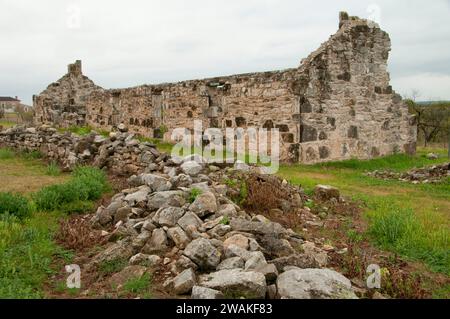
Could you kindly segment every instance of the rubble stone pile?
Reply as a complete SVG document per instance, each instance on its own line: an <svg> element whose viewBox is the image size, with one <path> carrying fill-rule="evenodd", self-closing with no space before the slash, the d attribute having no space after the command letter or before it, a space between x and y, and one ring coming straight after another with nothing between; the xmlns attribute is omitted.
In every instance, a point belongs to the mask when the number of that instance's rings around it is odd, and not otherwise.
<svg viewBox="0 0 450 319"><path fill-rule="evenodd" d="M93 268L106 261L125 259L129 260L129 267L125 268L124 273L150 267L154 271L160 269L164 276L161 280L166 291L176 295L189 295L194 299L243 298L356 298L349 280L331 269L326 269L328 256L326 251L312 243L304 241L300 235L261 215L247 212L228 197L229 186L221 183L224 175L231 175L237 168L226 168L219 171L213 166L193 160L191 156L180 161L168 161L162 170L131 176L129 181L133 188L123 190L113 197L109 205L99 208L92 220L93 227L109 231L110 246L93 258L87 268ZM323 197L327 191L333 192L327 196L333 198L336 190L323 186L317 190ZM290 193L294 188L287 183L280 182Z"/></svg>
<svg viewBox="0 0 450 319"><path fill-rule="evenodd" d="M450 177L450 163L445 163L447 164L435 165L429 167L414 169L410 171L402 173L395 172L389 171L376 171L368 173L367 175L378 178L388 180L388 179L401 181L408 182L415 184L440 183L446 178Z"/></svg>

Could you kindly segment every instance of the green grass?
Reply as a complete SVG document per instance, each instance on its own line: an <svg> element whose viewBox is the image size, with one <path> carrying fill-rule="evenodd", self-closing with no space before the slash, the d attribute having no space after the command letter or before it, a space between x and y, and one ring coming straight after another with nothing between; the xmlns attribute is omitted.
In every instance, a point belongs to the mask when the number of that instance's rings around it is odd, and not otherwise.
<svg viewBox="0 0 450 319"><path fill-rule="evenodd" d="M125 268L128 264L128 260L121 258L105 261L100 264L98 268L100 273L104 275L108 275L116 273L120 271Z"/></svg>
<svg viewBox="0 0 450 319"><path fill-rule="evenodd" d="M88 135L92 132L94 131L101 135L105 137L109 137L109 132L105 130L103 130L95 129L90 126L85 125L87 126L71 126L68 128L58 128L58 132L63 133L69 132L80 136L84 136Z"/></svg>
<svg viewBox="0 0 450 319"><path fill-rule="evenodd" d="M12 217L0 218L0 298L13 299L43 298L43 284L51 274L55 273L51 266L53 258L59 255L64 257L67 253L56 245L53 239L53 235L58 226L57 222L58 218L57 214L41 213L36 213L24 223Z"/></svg>
<svg viewBox="0 0 450 319"><path fill-rule="evenodd" d="M61 171L59 167L56 162L51 162L47 167L46 171L46 175L51 176L59 176L61 175Z"/></svg>
<svg viewBox="0 0 450 319"><path fill-rule="evenodd" d="M384 249L395 252L408 259L425 263L433 271L450 275L450 179L446 179L439 184L415 184L393 180L385 180L364 176L365 172L376 170L391 170L399 172L449 161L446 157L447 150L441 149L419 149L417 156L409 156L401 154L365 161L352 160L341 162L324 163L310 166L304 165L283 165L280 169L279 176L304 187L307 193L311 194L316 184L327 184L339 188L342 194L364 203L365 209L364 215L369 224L368 236L379 246ZM428 160L425 155L431 152L437 153L442 156L437 160ZM354 239L358 239L358 235L354 234Z"/></svg>
<svg viewBox="0 0 450 319"><path fill-rule="evenodd" d="M189 202L192 203L195 201L198 196L202 194L202 191L201 190L197 188L194 188L190 190L189 198Z"/></svg>
<svg viewBox="0 0 450 319"><path fill-rule="evenodd" d="M224 216L220 222L220 224L225 225L229 225L230 223L230 218L228 216Z"/></svg>
<svg viewBox="0 0 450 319"><path fill-rule="evenodd" d="M145 273L142 277L133 278L128 281L124 284L123 289L126 292L131 294L135 294L144 295L145 298L151 298L150 288L152 279L151 275L149 273Z"/></svg>
<svg viewBox="0 0 450 319"><path fill-rule="evenodd" d="M158 150L165 153L171 153L172 150L174 146L174 144L167 142L161 139L151 138L144 137L140 135L136 138L141 142L146 142L155 145Z"/></svg>
<svg viewBox="0 0 450 319"><path fill-rule="evenodd" d="M57 273L52 265L55 258L61 258L67 263L71 262L72 254L58 246L53 239L58 227L60 218L67 216L61 212L84 212L92 210L93 206L92 200L99 197L103 191L108 189L104 173L97 169L89 167L80 167L74 170L69 180L60 186L54 185L58 191L55 197L67 199L53 211L53 207L47 210L37 204L39 199L34 203L32 199L37 199L36 195L29 193L29 189L21 184L34 184L38 185L61 182L61 178L49 177L45 174L48 169L38 158L38 153L17 154L9 150L0 149L0 177L3 183L2 190L19 189L23 196L6 193L0 193L0 298L22 299L29 298L45 298L44 284L52 274ZM83 182L87 185L80 186Z"/></svg>
<svg viewBox="0 0 450 319"><path fill-rule="evenodd" d="M9 215L14 216L22 220L30 216L33 211L33 207L29 200L23 196L19 194L5 193L0 193L0 216L5 215Z"/></svg>
<svg viewBox="0 0 450 319"><path fill-rule="evenodd" d="M0 126L3 126L4 129L6 129L16 126L17 124L16 122L5 120L1 120L0 122Z"/></svg>
<svg viewBox="0 0 450 319"><path fill-rule="evenodd" d="M15 154L12 150L4 148L3 148L1 149L0 150L0 160L11 159L13 159L15 155Z"/></svg>
<svg viewBox="0 0 450 319"><path fill-rule="evenodd" d="M53 211L57 210L62 212L69 213L80 211L80 202L82 209L93 206L90 203L100 198L102 194L108 190L108 187L105 173L99 169L88 167L78 167L73 171L71 180L63 184L47 186L43 188L33 196L37 209L44 211Z"/></svg>

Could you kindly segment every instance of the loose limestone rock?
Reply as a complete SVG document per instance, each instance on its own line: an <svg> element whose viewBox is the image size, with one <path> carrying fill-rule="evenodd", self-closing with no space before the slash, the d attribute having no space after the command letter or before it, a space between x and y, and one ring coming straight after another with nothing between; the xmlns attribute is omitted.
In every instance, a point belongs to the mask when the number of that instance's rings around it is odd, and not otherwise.
<svg viewBox="0 0 450 319"><path fill-rule="evenodd" d="M183 216L185 212L184 209L177 207L165 207L167 208L163 208L159 209L153 218L153 222L162 226L173 227L177 224L178 220Z"/></svg>
<svg viewBox="0 0 450 319"><path fill-rule="evenodd" d="M225 296L235 298L243 297L249 299L263 299L266 294L266 280L263 274L256 272L246 272L240 269L235 269L231 270L224 270L200 276L198 285L221 291Z"/></svg>
<svg viewBox="0 0 450 319"><path fill-rule="evenodd" d="M196 286L195 285L192 289L191 299L201 299L208 300L223 299L224 295L220 291L204 287Z"/></svg>
<svg viewBox="0 0 450 319"><path fill-rule="evenodd" d="M194 202L190 205L189 210L195 213L200 217L203 217L209 214L214 214L217 210L217 204L215 196L210 192L206 192L197 196L197 197Z"/></svg>
<svg viewBox="0 0 450 319"><path fill-rule="evenodd" d="M340 193L338 189L334 187L327 185L318 185L315 187L314 194L316 199L323 202L329 201L333 199L339 200L340 196Z"/></svg>
<svg viewBox="0 0 450 319"><path fill-rule="evenodd" d="M172 227L174 228L170 228L167 232L168 237L173 241L178 248L183 249L184 249L189 242L189 238L188 237L181 227Z"/></svg>
<svg viewBox="0 0 450 319"><path fill-rule="evenodd" d="M147 206L150 210L156 210L162 207L170 207L168 206L177 207L182 207L186 202L184 192L180 191L168 191L164 192L159 192L153 193L150 197L148 201Z"/></svg>
<svg viewBox="0 0 450 319"><path fill-rule="evenodd" d="M246 250L250 249L249 248L249 241L248 237L246 237L240 234L237 234L225 240L223 244L225 250L226 249L231 245L234 245Z"/></svg>
<svg viewBox="0 0 450 319"><path fill-rule="evenodd" d="M178 225L186 232L189 226L193 226L198 229L199 228L200 228L203 223L203 221L195 214L191 212L187 212L185 215L178 220Z"/></svg>
<svg viewBox="0 0 450 319"><path fill-rule="evenodd" d="M351 282L346 278L340 274L332 270L326 269L300 269L292 269L278 276L277 283L278 293L281 298L286 299L358 299L352 289Z"/></svg>
<svg viewBox="0 0 450 319"><path fill-rule="evenodd" d="M202 171L203 167L195 161L186 161L188 162L184 162L181 166L182 171L186 174L193 177L197 176L201 171Z"/></svg>
<svg viewBox="0 0 450 319"><path fill-rule="evenodd" d="M221 254L219 250L208 240L204 238L199 238L189 243L184 251L184 255L190 259L202 269L206 270L211 269L216 269L221 259Z"/></svg>
<svg viewBox="0 0 450 319"><path fill-rule="evenodd" d="M150 254L158 254L164 252L168 249L168 242L166 233L163 228L158 228L153 231L151 239L147 242L142 250L143 253Z"/></svg>
<svg viewBox="0 0 450 319"><path fill-rule="evenodd" d="M163 177L157 175L151 174L142 174L141 177L142 181L147 185L155 192L168 191L171 189L172 185L169 180Z"/></svg>
<svg viewBox="0 0 450 319"><path fill-rule="evenodd" d="M245 264L245 262L242 258L238 257L233 257L226 259L220 263L217 267L217 270L226 270L239 269L243 269Z"/></svg>
<svg viewBox="0 0 450 319"><path fill-rule="evenodd" d="M196 282L196 275L193 269L186 269L176 277L173 280L173 285L174 293L178 295L183 295L191 292L192 288L195 286Z"/></svg>

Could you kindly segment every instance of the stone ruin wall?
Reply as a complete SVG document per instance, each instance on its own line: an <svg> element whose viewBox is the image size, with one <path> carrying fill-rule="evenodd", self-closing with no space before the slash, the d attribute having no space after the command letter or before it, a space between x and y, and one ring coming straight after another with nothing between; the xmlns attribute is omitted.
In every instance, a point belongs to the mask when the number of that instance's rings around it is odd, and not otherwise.
<svg viewBox="0 0 450 319"><path fill-rule="evenodd" d="M150 137L163 137L170 140L171 130L180 127L192 128L194 119L202 120L204 128L250 127L279 128L282 138L281 153L283 161L310 163L355 158L365 159L400 152L414 153L416 138L415 121L401 97L391 89L387 63L391 45L389 36L374 23L341 13L339 31L302 62L299 68L279 71L247 74L188 81L170 84L146 85L124 89L105 90L96 86L80 72L70 71L56 87L51 86L35 99L37 122L64 125L73 123L62 118L77 118L77 123L84 122L96 128L110 130L122 123L127 125L131 131ZM71 99L75 95L75 108L66 107L67 96ZM67 111L64 115L48 117L54 109ZM162 136L162 128L167 128L168 132Z"/></svg>
<svg viewBox="0 0 450 319"><path fill-rule="evenodd" d="M86 101L88 96L92 93L102 89L93 83L94 82L82 74L82 68L81 61L77 60L75 63L68 66L68 73L57 81L49 85L41 94L33 96L33 102L35 113L35 122L45 124L51 123L63 127L68 127L74 125L84 125L86 113Z"/></svg>
<svg viewBox="0 0 450 319"><path fill-rule="evenodd" d="M170 157L166 154L161 154L151 143L136 141L134 133L123 132L113 133L109 138L93 133L82 137L68 132L60 133L55 129L45 124L36 128L18 126L0 132L0 147L5 147L20 151L28 152L39 151L48 162L57 162L64 171L70 171L78 165L91 165L102 169L104 168L114 175L128 177L134 174L155 172L162 169L164 162L170 162Z"/></svg>

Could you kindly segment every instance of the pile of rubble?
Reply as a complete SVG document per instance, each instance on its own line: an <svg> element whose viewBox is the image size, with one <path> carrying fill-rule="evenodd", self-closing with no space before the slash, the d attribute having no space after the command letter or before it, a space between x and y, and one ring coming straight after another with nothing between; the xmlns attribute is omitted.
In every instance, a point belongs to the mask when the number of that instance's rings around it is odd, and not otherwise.
<svg viewBox="0 0 450 319"><path fill-rule="evenodd" d="M120 287L121 281L116 279L140 276L150 271L160 273L164 289L172 296L190 296L195 299L238 298L356 298L350 281L339 273L326 268L328 259L327 250L313 243L306 242L295 232L269 220L264 216L247 212L228 197L230 186L223 183L224 179L243 165L222 169L207 164L196 156L190 156L184 159L169 159L155 171L132 176L129 181L134 188L124 190L114 196L107 207L100 207L92 220L93 227L102 229L110 244L90 261L86 269L94 269L103 263L120 259L128 261L128 266L111 279ZM336 189L318 186L317 193L330 198L336 196ZM285 182L279 183L290 194L296 189ZM303 206L300 199L297 209L301 211Z"/></svg>
<svg viewBox="0 0 450 319"><path fill-rule="evenodd" d="M368 173L367 172L367 176L375 177L386 180L393 180L393 179L406 182L410 182L416 184L440 183L446 178L450 177L450 163L439 165L416 169L403 173L388 171L379 171L379 170Z"/></svg>

